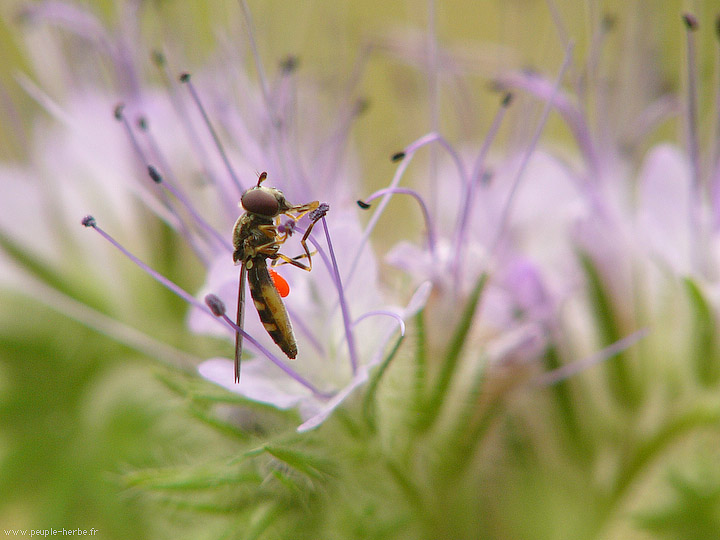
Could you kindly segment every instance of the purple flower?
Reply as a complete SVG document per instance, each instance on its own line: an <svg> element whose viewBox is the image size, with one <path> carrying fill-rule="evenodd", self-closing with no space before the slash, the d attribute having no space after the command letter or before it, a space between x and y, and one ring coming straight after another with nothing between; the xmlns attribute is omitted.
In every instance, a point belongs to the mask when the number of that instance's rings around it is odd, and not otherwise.
<svg viewBox="0 0 720 540"><path fill-rule="evenodd" d="M36 128L32 173L51 182L51 190L31 189L34 200L23 205L37 230L24 226L21 217L8 212L0 219L9 236L34 247L45 259L60 258L71 249L85 265L86 281L98 276L109 296L121 306L128 296L119 284L134 280L118 270L116 247L166 287L193 304L187 320L191 331L235 337L234 322L218 309L215 315L200 299L209 294L219 297L235 317L239 268L233 262L231 239L233 223L244 210L237 205L243 192L256 183L259 170L268 170L267 184L282 190L290 203L301 204L316 200L330 204L330 212L318 222L309 242L316 253L312 273L286 265L277 269L290 284L291 294L285 299L298 342L298 359L292 363L283 356L259 322L251 301L247 303L245 350L254 358L243 363L241 384L234 385L232 372L225 378L231 360L216 358L200 364L200 374L241 394L283 408L298 407L308 429L319 424L353 390L365 382L372 367L382 359L389 339L404 328L403 320L422 306L424 287L408 309L391 308L380 289L376 259L368 244L361 242L363 234L354 200L359 178L351 151L345 151L353 119L364 109L361 101L348 100L330 114L318 85L295 78L296 61L285 61L276 73L266 73L263 65L236 64L227 70L227 58L212 59L196 74L177 73L164 53L144 51L141 42L128 39L135 32L113 34L93 14L60 1L29 5L23 14L34 30L44 24L66 29L70 49L92 46L98 54L98 65L79 66L60 81L75 86L67 98L55 96L24 78L25 89L52 117ZM143 262L159 251L145 231L148 212L169 226L189 246L190 264L208 277L199 293L193 296ZM309 223L304 217L281 250L291 258L302 253L297 239ZM88 239L76 223L91 208L94 216L81 220L110 242L110 247ZM151 57L165 87L143 83L143 72ZM19 188L2 203L10 208L29 195ZM130 31L135 23L134 11L121 11L121 26ZM104 88L94 76L107 67L115 78ZM46 230L70 231L59 245ZM55 211L42 213L43 205L52 205ZM303 108L297 108L298 95L303 97ZM257 82L250 69L261 72Z"/></svg>

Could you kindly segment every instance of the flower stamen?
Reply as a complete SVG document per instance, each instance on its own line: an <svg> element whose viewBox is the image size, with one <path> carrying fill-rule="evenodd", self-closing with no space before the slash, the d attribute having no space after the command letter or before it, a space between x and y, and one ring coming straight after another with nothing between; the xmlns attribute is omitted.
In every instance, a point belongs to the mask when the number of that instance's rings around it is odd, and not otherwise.
<svg viewBox="0 0 720 540"><path fill-rule="evenodd" d="M650 331L648 328L643 328L626 336L619 340L585 358L545 373L541 374L533 380L533 384L537 386L552 386L588 369L593 366L609 359L623 352L642 339L649 335Z"/></svg>
<svg viewBox="0 0 720 540"><path fill-rule="evenodd" d="M209 183L219 188L217 191L219 203L230 211L234 211L234 204L229 202L233 197L219 189L221 185L212 169L208 165L210 161L206 151L205 147L201 142L198 133L190 119L191 116L185 101L179 97L174 81L167 64L167 60L162 52L158 51L154 51L152 55L152 60L160 71L168 91L169 97L177 116L192 147L197 155L198 162L203 176Z"/></svg>
<svg viewBox="0 0 720 540"><path fill-rule="evenodd" d="M512 101L513 94L508 92L503 95L500 107L496 113L490 128L484 140L473 168L466 192L463 196L455 236L455 251L457 255L453 260L453 273L456 285L460 283L459 275L463 263L462 259L465 252L462 247L466 241L467 229L475 198L475 190L478 182L482 181L486 158L490 148L498 133L506 112Z"/></svg>
<svg viewBox="0 0 720 540"><path fill-rule="evenodd" d="M160 164L161 168L166 174L160 175L157 168L148 164L148 171L153 181L159 184L171 193L189 213L199 227L197 232L208 242L208 234L213 237L224 248L232 251L231 245L222 235L200 216L199 212L194 207L186 193L182 190L178 181L169 163L157 142L146 118L142 117L138 120L138 127L145 134L153 154ZM152 168L158 174L153 174ZM166 178L170 179L169 183Z"/></svg>
<svg viewBox="0 0 720 540"><path fill-rule="evenodd" d="M386 188L379 190L372 194L364 200L358 200L357 203L362 209L368 209L371 207L370 202L378 198L387 194L404 194L409 195L415 199L418 203L422 212L426 228L428 247L432 257L435 258L436 252L436 236L434 224L431 217L428 209L421 195L415 190L408 188L397 187L395 188Z"/></svg>
<svg viewBox="0 0 720 540"><path fill-rule="evenodd" d="M695 16L689 13L684 13L682 18L686 28L686 34L687 90L688 94L687 99L687 125L688 149L692 170L693 184L695 195L699 197L701 186L699 151L699 146L697 132L697 78L696 49L694 33L699 27L698 22Z"/></svg>
<svg viewBox="0 0 720 540"><path fill-rule="evenodd" d="M387 189L392 190L396 189L400 181L417 150L434 142L441 144L446 150L457 167L460 178L467 186L470 180L467 175L460 156L442 135L432 132L418 139L409 145L403 150L392 155L391 161L400 163ZM350 283L357 267L364 248L373 230L385 209L393 193L390 191L385 194L366 227L346 277L346 284Z"/></svg>
<svg viewBox="0 0 720 540"><path fill-rule="evenodd" d="M227 251L232 252L233 248L226 238L225 238L199 214L187 197L172 183L167 182L154 166L148 164L148 173L151 179L156 183L160 185L171 193L182 205L185 208L196 223L200 231L210 235Z"/></svg>
<svg viewBox="0 0 720 540"><path fill-rule="evenodd" d="M189 73L185 72L180 75L179 81L187 86L193 102L202 116L203 121L207 128L211 136L229 175L237 189L239 194L242 194L245 190L235 172L232 166L222 143L216 131L211 122L206 110L192 81Z"/></svg>
<svg viewBox="0 0 720 540"><path fill-rule="evenodd" d="M92 215L87 215L81 220L81 224L86 227L92 228L117 249L148 274L154 279L177 295L196 307L211 315L213 314L206 305L199 301L189 293L161 274L149 266L129 251L121 244L110 235L97 225L96 219Z"/></svg>
<svg viewBox="0 0 720 540"><path fill-rule="evenodd" d="M209 265L208 258L197 243L188 226L184 219L183 219L162 187L167 187L158 180L160 177L155 168L150 165L148 157L141 145L124 113L125 104L121 103L116 105L113 112L115 119L122 124L133 149L144 167L157 173L150 172L150 177L153 181L162 204L168 211L175 220L174 224L179 231L186 240L198 258L206 267ZM147 121L143 119L141 123L147 129ZM179 201L183 201L177 194L173 193Z"/></svg>
<svg viewBox="0 0 720 540"><path fill-rule="evenodd" d="M323 216L321 219L330 256L332 265L332 273L338 293L338 298L343 320L348 347L350 363L353 375L357 374L358 366L358 360L356 347L348 305L346 300L334 250L325 218Z"/></svg>
<svg viewBox="0 0 720 540"><path fill-rule="evenodd" d="M267 358L295 380L323 399L329 399L333 395L321 391L311 383L279 359L253 337L240 328L227 316L224 303L215 295L210 294L205 297L205 303L201 302L189 293L150 267L130 252L110 235L98 226L95 217L88 215L81 220L83 226L92 228L122 253L154 279L193 306L197 307L217 320L221 320L234 331L241 332L246 340Z"/></svg>
<svg viewBox="0 0 720 540"><path fill-rule="evenodd" d="M552 109L555 105L555 100L560 90L563 78L569 67L572 56L573 45L571 42L566 49L565 56L555 83L553 90L549 95L542 112L538 125L528 146L523 156L519 167L511 186L507 200L502 210L495 239L493 243L490 247L490 253L494 253L500 244L507 228L514 203L515 197L519 188L530 160L536 148L543 130L546 126L549 115Z"/></svg>
<svg viewBox="0 0 720 540"><path fill-rule="evenodd" d="M406 330L405 323L402 317L398 314L394 312L387 310L374 310L365 313L356 319L352 324L353 327L363 320L370 317L379 316L387 316L395 319L399 326L401 336L404 336Z"/></svg>
<svg viewBox="0 0 720 540"><path fill-rule="evenodd" d="M235 331L241 332L246 339L274 364L296 381L311 391L315 396L324 399L330 399L334 394L321 391L314 385L280 359L279 359L266 348L243 330L231 319L227 316L225 305L220 298L213 294L209 294L205 296L205 302L212 314L221 319Z"/></svg>

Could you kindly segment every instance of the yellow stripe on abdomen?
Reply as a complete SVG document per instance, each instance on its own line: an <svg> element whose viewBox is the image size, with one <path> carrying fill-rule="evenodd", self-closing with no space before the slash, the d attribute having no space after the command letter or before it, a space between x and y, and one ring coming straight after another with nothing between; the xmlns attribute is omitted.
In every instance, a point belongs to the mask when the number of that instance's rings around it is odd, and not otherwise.
<svg viewBox="0 0 720 540"><path fill-rule="evenodd" d="M294 359L297 354L297 346L288 314L280 296L271 279L264 259L255 259L252 265L248 270L248 279L250 291L259 316L264 327L273 340L289 358Z"/></svg>

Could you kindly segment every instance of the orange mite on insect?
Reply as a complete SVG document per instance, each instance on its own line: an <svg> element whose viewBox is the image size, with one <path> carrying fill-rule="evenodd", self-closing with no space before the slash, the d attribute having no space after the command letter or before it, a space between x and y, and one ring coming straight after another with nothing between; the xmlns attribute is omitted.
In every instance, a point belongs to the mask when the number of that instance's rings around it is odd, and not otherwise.
<svg viewBox="0 0 720 540"><path fill-rule="evenodd" d="M290 291L290 287L287 281L279 274L274 270L272 268L268 268L269 273L273 283L278 292L280 296L284 298L288 296Z"/></svg>

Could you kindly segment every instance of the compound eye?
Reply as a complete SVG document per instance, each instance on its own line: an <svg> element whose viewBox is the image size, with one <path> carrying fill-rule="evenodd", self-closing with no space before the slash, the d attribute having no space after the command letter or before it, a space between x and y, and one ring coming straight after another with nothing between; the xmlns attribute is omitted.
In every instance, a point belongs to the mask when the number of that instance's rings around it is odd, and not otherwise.
<svg viewBox="0 0 720 540"><path fill-rule="evenodd" d="M260 215L272 217L277 215L279 211L279 203L274 195L260 188L251 188L242 195L241 202L242 206L246 211Z"/></svg>

